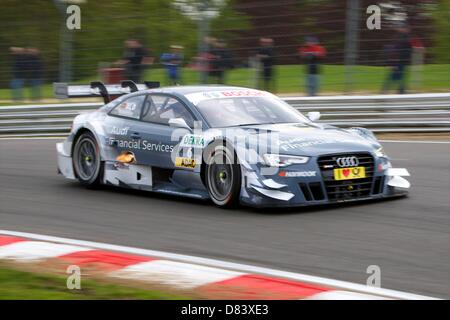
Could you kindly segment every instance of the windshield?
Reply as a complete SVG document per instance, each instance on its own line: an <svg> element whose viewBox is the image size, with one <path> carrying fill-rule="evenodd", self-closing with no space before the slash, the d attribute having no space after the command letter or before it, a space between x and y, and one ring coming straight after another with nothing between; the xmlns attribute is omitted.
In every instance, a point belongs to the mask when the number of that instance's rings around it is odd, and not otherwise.
<svg viewBox="0 0 450 320"><path fill-rule="evenodd" d="M268 96L262 97L238 97L210 99L204 100L198 103L197 107L211 127L224 127L250 125L286 123L302 123L306 125L311 122L300 113L286 103L276 97Z"/></svg>

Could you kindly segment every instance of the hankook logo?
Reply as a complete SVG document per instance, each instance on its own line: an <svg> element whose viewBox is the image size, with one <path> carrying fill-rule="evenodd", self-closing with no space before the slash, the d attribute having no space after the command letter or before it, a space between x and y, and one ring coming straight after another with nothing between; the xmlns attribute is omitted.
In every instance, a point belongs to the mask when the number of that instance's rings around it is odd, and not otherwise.
<svg viewBox="0 0 450 320"><path fill-rule="evenodd" d="M341 157L336 159L336 162L339 167L352 167L357 166L359 165L359 161L357 157L355 156L351 156L349 157Z"/></svg>

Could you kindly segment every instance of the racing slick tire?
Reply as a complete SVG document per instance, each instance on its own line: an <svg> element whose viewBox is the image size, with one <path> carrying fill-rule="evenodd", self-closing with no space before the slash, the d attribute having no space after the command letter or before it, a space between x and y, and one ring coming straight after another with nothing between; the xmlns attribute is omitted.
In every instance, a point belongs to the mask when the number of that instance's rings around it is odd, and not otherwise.
<svg viewBox="0 0 450 320"><path fill-rule="evenodd" d="M104 166L100 156L99 146L94 136L91 132L85 132L79 136L75 143L72 159L74 171L76 177L82 185L91 188L95 188L100 186L102 178Z"/></svg>
<svg viewBox="0 0 450 320"><path fill-rule="evenodd" d="M222 208L231 208L237 206L239 202L241 183L241 169L237 159L236 153L224 144L214 144L210 146L208 154L206 158L205 179L206 186L210 196L214 204Z"/></svg>

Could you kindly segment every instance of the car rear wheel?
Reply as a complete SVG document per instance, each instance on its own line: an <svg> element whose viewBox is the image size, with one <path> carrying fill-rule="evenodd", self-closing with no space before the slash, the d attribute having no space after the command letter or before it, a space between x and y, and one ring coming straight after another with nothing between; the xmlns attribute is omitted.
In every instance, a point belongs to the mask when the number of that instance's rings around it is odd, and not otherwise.
<svg viewBox="0 0 450 320"><path fill-rule="evenodd" d="M241 180L241 170L236 157L235 153L224 145L216 145L207 160L205 178L206 176L206 185L211 198L216 205L224 208L237 206L239 199Z"/></svg>
<svg viewBox="0 0 450 320"><path fill-rule="evenodd" d="M74 147L73 156L73 165L76 176L80 183L86 186L93 187L100 185L102 172L102 163L100 157L99 147L97 141L91 132L84 133L78 138Z"/></svg>

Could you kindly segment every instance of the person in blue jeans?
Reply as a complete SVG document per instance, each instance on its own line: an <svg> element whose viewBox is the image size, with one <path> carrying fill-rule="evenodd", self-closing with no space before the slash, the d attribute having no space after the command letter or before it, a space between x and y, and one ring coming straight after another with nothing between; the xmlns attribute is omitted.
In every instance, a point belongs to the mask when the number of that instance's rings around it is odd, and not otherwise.
<svg viewBox="0 0 450 320"><path fill-rule="evenodd" d="M10 51L12 59L12 78L10 84L12 91L12 97L14 101L19 101L23 99L23 88L26 75L26 49L19 47L11 47Z"/></svg>
<svg viewBox="0 0 450 320"><path fill-rule="evenodd" d="M403 27L398 30L398 35L396 40L394 43L386 45L384 50L387 60L387 65L389 68L389 72L387 77L383 84L381 92L383 94L387 93L392 86L393 85L398 84L398 93L403 95L406 91L407 81L407 69L411 62L412 48L409 32L409 28Z"/></svg>
<svg viewBox="0 0 450 320"><path fill-rule="evenodd" d="M183 59L183 53L182 55L183 46L173 45L172 44L170 53L163 53L160 58L163 65L165 66L168 78L171 85L179 85L181 82L181 78L179 68L182 63Z"/></svg>
<svg viewBox="0 0 450 320"><path fill-rule="evenodd" d="M319 86L319 74L315 73L308 73L306 76L306 87L307 93L309 96L313 96L317 95L318 90Z"/></svg>

